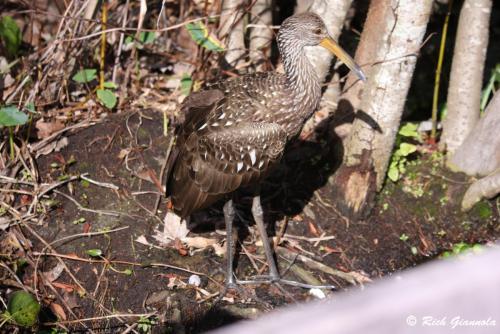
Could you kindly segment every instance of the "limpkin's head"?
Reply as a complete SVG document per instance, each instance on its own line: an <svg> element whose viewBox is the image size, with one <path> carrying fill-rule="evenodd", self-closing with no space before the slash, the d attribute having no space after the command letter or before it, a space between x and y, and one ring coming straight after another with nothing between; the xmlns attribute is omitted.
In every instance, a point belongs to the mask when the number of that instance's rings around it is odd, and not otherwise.
<svg viewBox="0 0 500 334"><path fill-rule="evenodd" d="M314 46L319 45L327 49L331 52L355 73L364 82L366 78L363 72L348 53L339 46L338 44L329 34L325 24L319 15L308 12L294 15L286 19L281 25L278 36L278 43L282 53L284 48L291 48L302 49L308 46Z"/></svg>

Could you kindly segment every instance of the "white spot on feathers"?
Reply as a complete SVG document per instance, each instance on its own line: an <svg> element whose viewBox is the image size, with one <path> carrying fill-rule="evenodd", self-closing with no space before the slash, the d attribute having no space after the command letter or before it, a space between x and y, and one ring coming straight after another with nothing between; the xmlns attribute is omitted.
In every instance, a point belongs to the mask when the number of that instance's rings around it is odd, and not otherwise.
<svg viewBox="0 0 500 334"><path fill-rule="evenodd" d="M237 165L237 172L239 172L243 167L243 162L238 162Z"/></svg>
<svg viewBox="0 0 500 334"><path fill-rule="evenodd" d="M252 166L255 165L256 159L256 150L254 149L252 149L249 154L250 154L250 157L252 162Z"/></svg>

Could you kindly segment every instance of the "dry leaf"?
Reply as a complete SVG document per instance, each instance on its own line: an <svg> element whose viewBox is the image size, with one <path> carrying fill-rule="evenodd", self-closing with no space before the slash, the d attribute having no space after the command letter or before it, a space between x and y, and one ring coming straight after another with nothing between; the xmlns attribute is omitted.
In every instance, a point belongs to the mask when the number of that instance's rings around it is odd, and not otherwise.
<svg viewBox="0 0 500 334"><path fill-rule="evenodd" d="M50 282L52 282L59 278L61 274L64 270L64 266L62 263L58 263L57 265L50 270L46 272L43 272L44 277Z"/></svg>
<svg viewBox="0 0 500 334"><path fill-rule="evenodd" d="M6 217L0 217L0 230L5 231L10 225L10 219Z"/></svg>
<svg viewBox="0 0 500 334"><path fill-rule="evenodd" d="M217 243L217 240L215 239L200 237L187 237L181 240L189 247L200 249L202 249L213 245Z"/></svg>
<svg viewBox="0 0 500 334"><path fill-rule="evenodd" d="M135 173L136 176L145 181L147 181L151 183L154 183L154 181L150 172L149 168L147 168L143 166L140 166Z"/></svg>
<svg viewBox="0 0 500 334"><path fill-rule="evenodd" d="M57 288L61 289L67 292L71 292L75 290L75 286L69 284L57 282L53 282L52 285Z"/></svg>
<svg viewBox="0 0 500 334"><path fill-rule="evenodd" d="M80 307L80 306L77 299L76 294L68 292L65 291L63 294L63 298L65 302L65 305L71 309L74 309Z"/></svg>
<svg viewBox="0 0 500 334"><path fill-rule="evenodd" d="M87 222L85 222L82 227L83 234L84 233L89 233L90 230L92 225Z"/></svg>
<svg viewBox="0 0 500 334"><path fill-rule="evenodd" d="M53 152L58 152L69 144L69 141L67 137L63 137L56 141L53 141L45 146L41 149L36 151L36 157L38 157L42 155L47 155Z"/></svg>
<svg viewBox="0 0 500 334"><path fill-rule="evenodd" d="M225 255L226 253L226 247L223 246L217 243L215 244L212 245L212 246L216 255L221 257Z"/></svg>
<svg viewBox="0 0 500 334"><path fill-rule="evenodd" d="M23 194L21 197L21 205L24 206L25 206L31 203L32 199L33 198L29 195Z"/></svg>
<svg viewBox="0 0 500 334"><path fill-rule="evenodd" d="M57 317L59 319L64 321L67 320L67 317L65 312L61 305L55 303L51 303L50 306L50 308L52 311Z"/></svg>
<svg viewBox="0 0 500 334"><path fill-rule="evenodd" d="M320 236L320 232L319 234L318 230L315 225L311 222L310 223L309 221L308 226L310 233L316 237L319 237Z"/></svg>
<svg viewBox="0 0 500 334"><path fill-rule="evenodd" d="M187 222L174 213L169 211L165 216L164 221L164 230L163 232L165 237L171 240L179 239L183 239L187 237L189 231L187 227Z"/></svg>
<svg viewBox="0 0 500 334"><path fill-rule="evenodd" d="M140 235L142 236L137 237L135 241L141 244L148 246L152 246L152 244L151 243L147 241L146 237L144 235Z"/></svg>
<svg viewBox="0 0 500 334"><path fill-rule="evenodd" d="M186 256L188 255L188 251L184 246L180 239L175 239L173 245L174 247L178 252L181 256Z"/></svg>
<svg viewBox="0 0 500 334"><path fill-rule="evenodd" d="M121 161L122 160L131 152L131 149L121 149L118 155L118 157Z"/></svg>
<svg viewBox="0 0 500 334"><path fill-rule="evenodd" d="M64 128L66 126L59 120L55 120L48 122L46 122L42 119L41 119L37 121L35 126L38 131L37 135L39 139L43 139L48 137L53 133L58 131Z"/></svg>

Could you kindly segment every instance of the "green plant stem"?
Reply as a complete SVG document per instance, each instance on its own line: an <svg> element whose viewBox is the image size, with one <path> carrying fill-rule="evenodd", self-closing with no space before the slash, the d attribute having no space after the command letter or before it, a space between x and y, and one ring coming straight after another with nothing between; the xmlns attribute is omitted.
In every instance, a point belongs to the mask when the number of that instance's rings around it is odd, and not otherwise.
<svg viewBox="0 0 500 334"><path fill-rule="evenodd" d="M10 151L10 155L12 162L15 158L14 151L14 146L13 131L12 127L9 127L9 141Z"/></svg>
<svg viewBox="0 0 500 334"><path fill-rule="evenodd" d="M440 80L444 55L447 33L448 28L449 24L449 19L453 3L453 0L449 0L448 9L443 27L443 30L440 45L438 60L437 68L435 74L435 81L433 98L432 113L432 121L431 140L435 141L436 137L437 127L437 122L438 108L439 96Z"/></svg>
<svg viewBox="0 0 500 334"><path fill-rule="evenodd" d="M481 97L481 99L480 112L483 113L485 109L491 93L493 90L496 77L496 73L494 72L493 72L483 93Z"/></svg>
<svg viewBox="0 0 500 334"><path fill-rule="evenodd" d="M0 324L0 329L2 328L4 324L12 319L13 318L9 315L10 316L5 316L5 314L2 314L2 315L4 318L2 322Z"/></svg>
<svg viewBox="0 0 500 334"><path fill-rule="evenodd" d="M107 5L106 1L103 1L102 6L102 17L101 28L103 32L101 35L100 66L100 72L99 89L104 89L104 84L105 80L104 75L105 63L106 41L106 35L105 30L106 32L107 14Z"/></svg>

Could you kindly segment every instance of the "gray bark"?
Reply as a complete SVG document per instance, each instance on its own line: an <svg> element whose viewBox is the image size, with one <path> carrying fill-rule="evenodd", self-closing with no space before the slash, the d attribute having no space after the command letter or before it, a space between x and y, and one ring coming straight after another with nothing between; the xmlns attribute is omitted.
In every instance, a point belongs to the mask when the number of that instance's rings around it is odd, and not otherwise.
<svg viewBox="0 0 500 334"><path fill-rule="evenodd" d="M224 0L222 5L221 18L219 33L219 38L225 38L227 50L225 56L227 63L233 67L236 67L243 62L246 52L244 41L244 23L242 17L245 14L240 10L245 0Z"/></svg>
<svg viewBox="0 0 500 334"><path fill-rule="evenodd" d="M257 0L251 9L252 23L257 26L250 29L250 58L253 64L256 64L257 70L263 70L262 62L269 58L271 46L274 34L271 27L272 23L272 19L271 0Z"/></svg>
<svg viewBox="0 0 500 334"><path fill-rule="evenodd" d="M333 179L334 186L333 195L340 211L351 218L359 218L368 213L374 197L375 190L380 190L383 184L403 110L404 105L415 67L418 51L425 33L431 10L432 0L417 1L405 0L396 1L372 0L371 6L380 7L381 12L377 15L382 19L373 23L377 28L365 25L363 34L371 29L380 29L381 36L377 39L380 43L364 89L360 108L353 123L351 131L344 143L344 163L337 171ZM376 14L379 10L372 10Z"/></svg>
<svg viewBox="0 0 500 334"><path fill-rule="evenodd" d="M483 199L489 199L494 197L500 193L500 169L495 173L483 178L473 183L467 190L462 201L461 205L463 211L467 211L471 209L474 205Z"/></svg>
<svg viewBox="0 0 500 334"><path fill-rule="evenodd" d="M500 93L497 92L486 109L484 114L470 133L460 146L456 149L454 154L448 159L448 165L451 169L462 171L471 176L484 176L489 174L500 168Z"/></svg>
<svg viewBox="0 0 500 334"><path fill-rule="evenodd" d="M473 128L479 118L480 102L483 74L487 48L492 0L465 0L460 15L453 58L447 102L447 115L443 123L443 132L440 144L452 153L458 148Z"/></svg>
<svg viewBox="0 0 500 334"><path fill-rule="evenodd" d="M466 192L462 201L462 208L465 212L470 209L479 201L486 198L491 198L500 193L500 137L498 134L500 127L500 93L497 92L486 109L484 114L462 144L457 148L455 152L448 160L448 167L454 170L458 170L466 173L472 176L486 176L472 184Z"/></svg>
<svg viewBox="0 0 500 334"><path fill-rule="evenodd" d="M363 30L355 56L355 61L362 67L367 79L371 77L372 66L378 58L379 47L384 43L385 29L384 25L380 24L384 19L390 3L382 0L377 6L373 5L369 7L367 18L364 25L366 29ZM354 73L349 73L341 98L349 103L351 109L354 111L358 110L361 104L362 93L365 83L358 78Z"/></svg>
<svg viewBox="0 0 500 334"><path fill-rule="evenodd" d="M391 3L384 1L380 2L376 5L371 5L369 9L361 38L354 57L357 64L361 66L366 76L370 78L374 61L376 60L380 45L383 45L384 34L384 26L380 24L385 18L386 13ZM348 76L339 100L337 114L341 117L348 117L359 110L363 93L366 84L358 78L356 74L351 72ZM335 133L343 140L348 136L352 127L352 123L346 122L340 119L338 123L333 124Z"/></svg>
<svg viewBox="0 0 500 334"><path fill-rule="evenodd" d="M402 114L404 105L413 74L417 58L417 54L425 33L431 10L432 0L418 1L405 0L403 1L393 1L385 21L385 34L384 43L380 46L377 58L379 62L371 70L372 75L368 82L362 99L361 110L370 116L376 124L371 124L360 117L356 118L353 126L353 130L346 143L345 164L350 165L359 163L359 158L364 150L374 151L371 156L376 174L377 189L381 189L384 179Z"/></svg>

